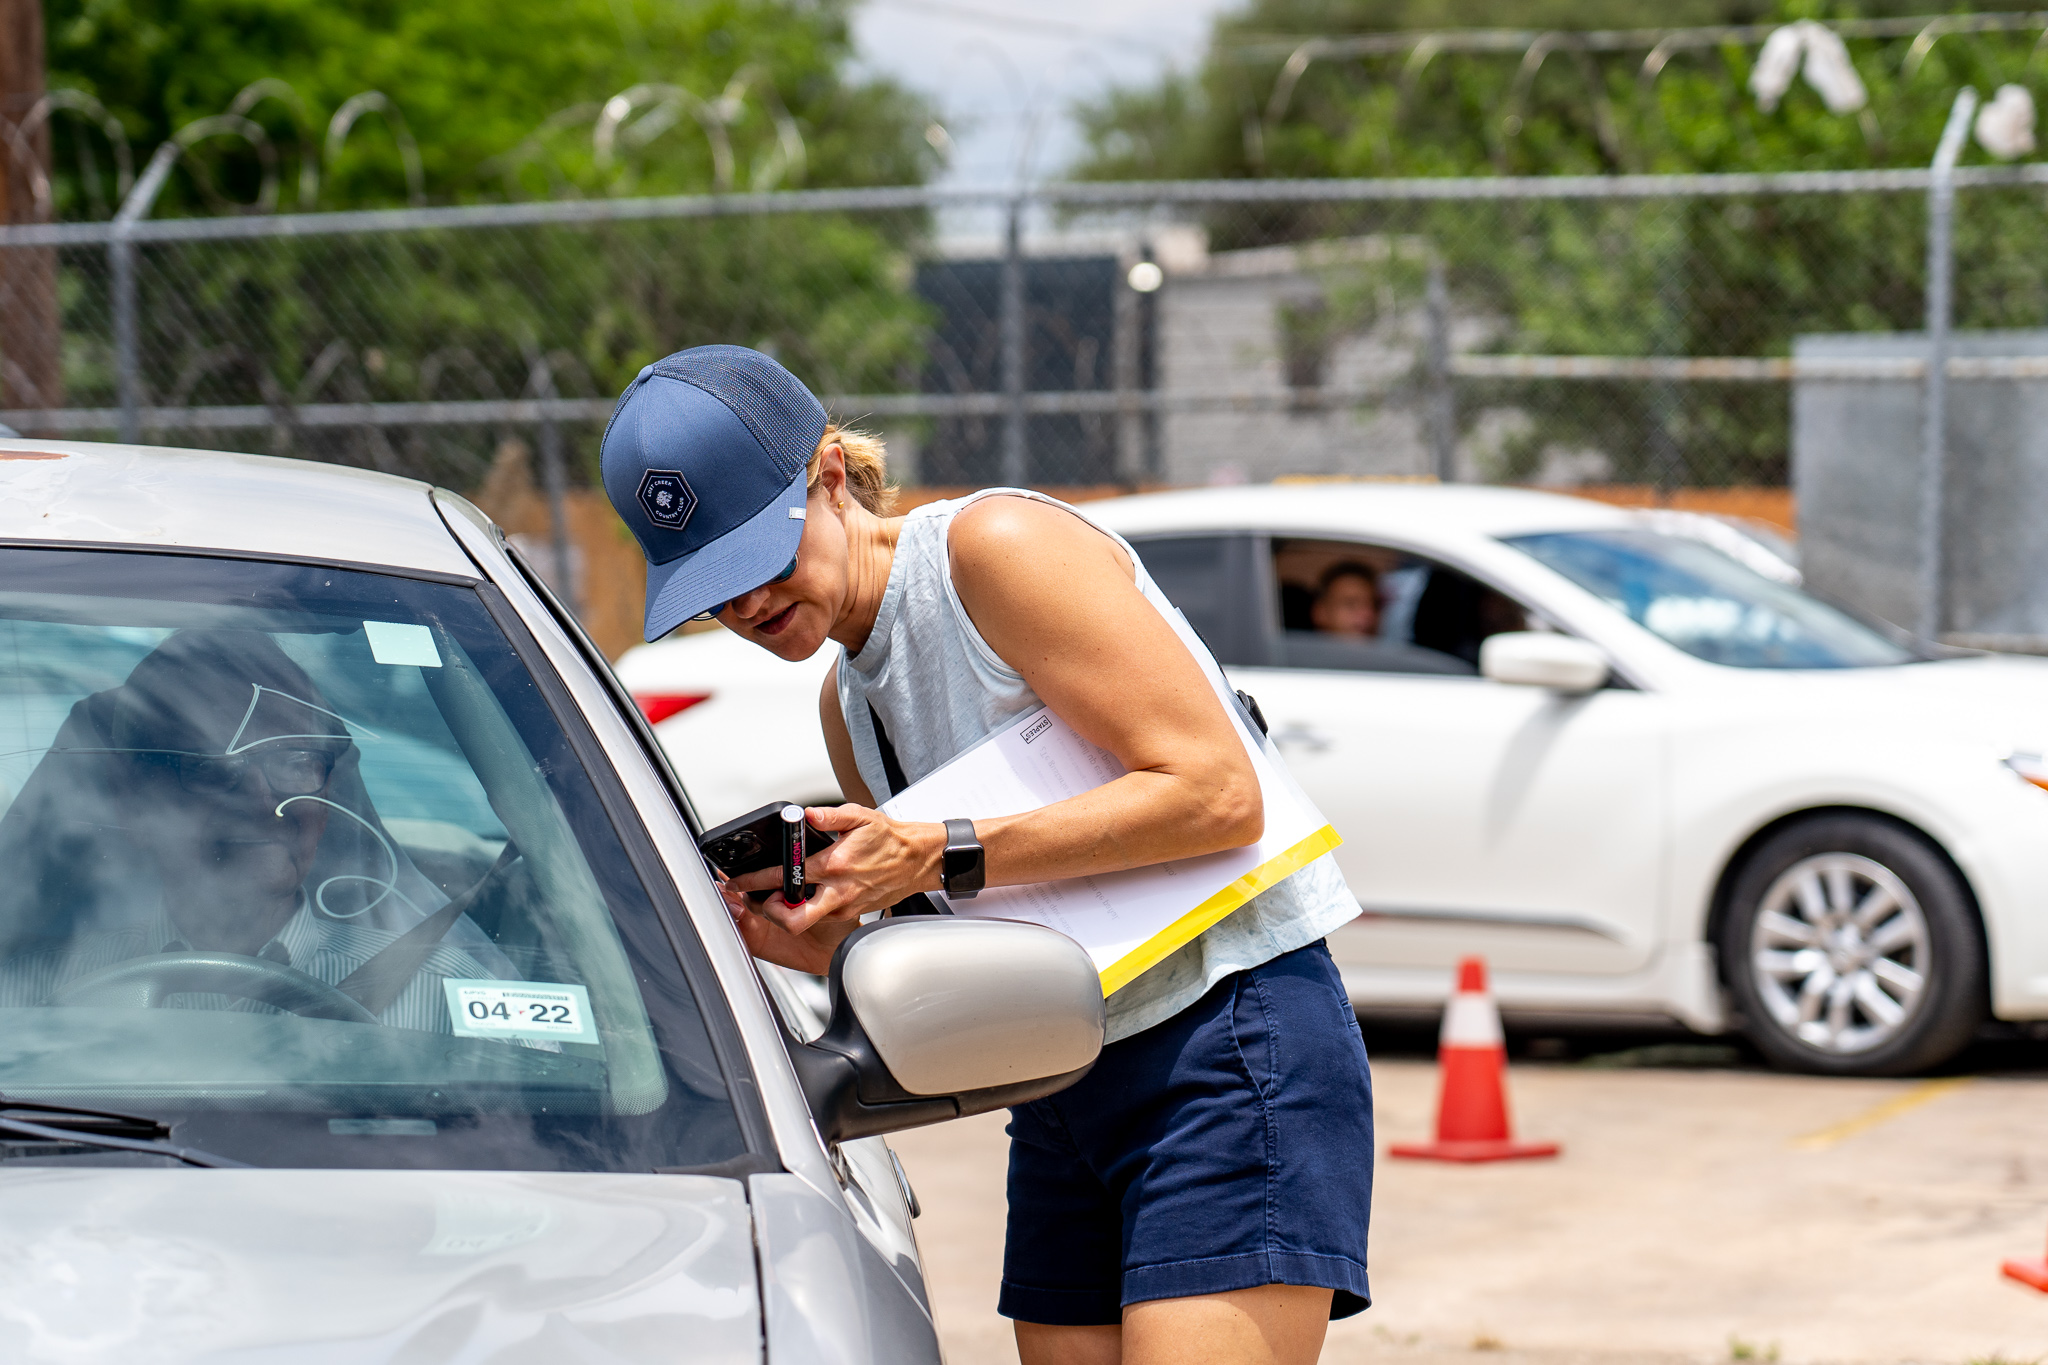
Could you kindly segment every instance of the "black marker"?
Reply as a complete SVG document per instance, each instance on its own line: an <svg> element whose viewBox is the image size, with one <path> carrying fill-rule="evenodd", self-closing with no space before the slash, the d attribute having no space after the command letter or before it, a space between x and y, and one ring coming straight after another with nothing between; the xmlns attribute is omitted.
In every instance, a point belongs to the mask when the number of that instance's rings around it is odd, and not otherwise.
<svg viewBox="0 0 2048 1365"><path fill-rule="evenodd" d="M785 904L796 905L805 902L811 893L805 879L805 813L802 807L790 803L780 810L783 880L782 893Z"/></svg>

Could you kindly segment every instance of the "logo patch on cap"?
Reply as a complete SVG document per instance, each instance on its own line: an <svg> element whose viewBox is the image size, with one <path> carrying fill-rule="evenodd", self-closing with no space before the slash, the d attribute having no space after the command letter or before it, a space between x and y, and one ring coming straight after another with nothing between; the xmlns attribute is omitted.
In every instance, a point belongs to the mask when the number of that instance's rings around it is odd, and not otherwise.
<svg viewBox="0 0 2048 1365"><path fill-rule="evenodd" d="M649 469L643 474L637 493L638 500L651 521L665 529L680 530L684 528L696 508L698 499L681 473L673 470Z"/></svg>

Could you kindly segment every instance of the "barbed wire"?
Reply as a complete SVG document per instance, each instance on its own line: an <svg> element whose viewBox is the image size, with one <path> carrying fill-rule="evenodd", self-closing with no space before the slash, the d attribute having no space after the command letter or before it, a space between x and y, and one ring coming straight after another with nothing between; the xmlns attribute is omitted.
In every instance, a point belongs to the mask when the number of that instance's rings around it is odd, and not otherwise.
<svg viewBox="0 0 2048 1365"><path fill-rule="evenodd" d="M154 150L139 177L126 127L97 98L82 90L61 87L44 94L16 121L0 115L0 138L30 187L30 222L49 223L56 217L54 140L45 158L36 137L63 114L83 124L74 138L80 196L91 218L106 218L128 203L138 183L153 203L172 167L181 163L204 204L213 213L271 214L281 209L279 149L270 131L250 115L267 102L286 110L299 167L291 206L301 213L318 209L324 180L341 159L353 132L369 115L379 117L396 145L410 206L427 204L424 161L398 102L380 90L360 91L340 103L317 134L313 107L293 85L278 77L264 77L243 87L222 113L200 117L179 127ZM639 83L602 101L581 102L552 114L511 150L483 162L478 170L501 175L508 199L526 198L519 172L539 163L555 197L582 197L562 166L561 132L587 126L593 167L630 191L630 182L621 176L623 152L643 150L686 118L703 133L712 161L713 189L736 189L739 174L731 131L745 118L749 103L759 105L775 131L772 143L747 167L748 188L758 193L801 184L808 167L804 135L762 67L750 64L735 74L718 94L708 100L675 83ZM242 142L256 159L258 173L255 199L238 203L227 196L194 148L221 137ZM105 195L105 175L94 152L95 133L111 154L114 174L113 201Z"/></svg>
<svg viewBox="0 0 2048 1365"><path fill-rule="evenodd" d="M1437 29L1343 35L1248 35L1220 40L1219 46L1233 61L1262 63L1280 55L1291 59L1310 47L1315 57L1351 57L1409 55L1425 49L1425 58L1444 53L1493 53L1524 52L1545 38L1562 48L1592 52L1643 51L1656 55L1644 62L1654 75L1673 52L1696 47L1760 45L1785 24L1769 23L1607 30L1506 29ZM1845 39L1915 37L1911 52L1917 64L1941 37L1959 33L2023 31L2048 27L2048 11L1929 15L1814 21Z"/></svg>
<svg viewBox="0 0 2048 1365"><path fill-rule="evenodd" d="M1595 54L1644 52L1637 74L1638 97L1648 98L1675 55L1697 49L1766 46L1775 36L1799 29L1822 30L1838 40L1912 39L1901 59L1901 74L1910 81L1943 37L1962 34L2043 32L2028 55L2029 72L2048 47L2048 11L1936 15L1614 30L1471 29L1388 32L1345 35L1248 35L1218 38L1217 49L1236 66L1260 65L1283 58L1270 90L1245 120L1244 141L1253 165L1264 165L1264 145L1286 117L1302 80L1316 63L1402 57L1391 127L1398 128L1412 109L1422 77L1439 56L1520 56L1515 75L1491 125L1498 129L1496 160L1520 133L1534 80L1552 55L1574 57L1585 84L1596 135L1606 156L1618 164L1625 161L1612 102L1590 59ZM1875 137L1869 113L1858 101L1853 108L1835 112L1860 113L1867 136Z"/></svg>

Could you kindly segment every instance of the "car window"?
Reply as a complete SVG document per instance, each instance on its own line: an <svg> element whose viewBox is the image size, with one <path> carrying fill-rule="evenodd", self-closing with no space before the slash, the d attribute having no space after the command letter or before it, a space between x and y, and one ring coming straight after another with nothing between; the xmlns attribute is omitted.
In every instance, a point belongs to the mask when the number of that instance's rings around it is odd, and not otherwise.
<svg viewBox="0 0 2048 1365"><path fill-rule="evenodd" d="M1132 542L1152 580L1180 610L1223 665L1252 665L1266 662L1261 629L1253 614L1253 539L1246 534L1133 537Z"/></svg>
<svg viewBox="0 0 2048 1365"><path fill-rule="evenodd" d="M1531 629L1531 614L1514 600L1458 570L1406 551L1364 542L1288 538L1273 541L1273 572L1281 630L1279 652L1284 667L1476 676L1480 643L1491 634Z"/></svg>
<svg viewBox="0 0 2048 1365"><path fill-rule="evenodd" d="M560 720L476 589L364 572L199 557L0 549L0 922L0 1093L140 1112L178 1122L178 1141L260 1165L642 1170L726 1161L745 1149L702 1014L634 866Z"/></svg>
<svg viewBox="0 0 2048 1365"><path fill-rule="evenodd" d="M1692 655L1716 663L1745 668L1849 668L1903 664L1918 657L1852 617L1782 581L1773 580L1699 540L1648 530L1610 530L1521 536L1506 541L1606 601L1652 633Z"/></svg>

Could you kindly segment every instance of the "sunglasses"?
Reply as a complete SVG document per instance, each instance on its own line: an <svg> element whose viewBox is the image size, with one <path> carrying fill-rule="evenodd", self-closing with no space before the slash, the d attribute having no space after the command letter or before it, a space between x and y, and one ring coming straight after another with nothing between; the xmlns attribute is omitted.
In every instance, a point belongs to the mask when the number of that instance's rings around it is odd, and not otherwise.
<svg viewBox="0 0 2048 1365"><path fill-rule="evenodd" d="M798 567L798 556L794 554L789 564L779 573L759 587L767 587L785 582L793 576ZM717 604L689 618L692 621L709 621L714 619L731 604L731 599Z"/></svg>
<svg viewBox="0 0 2048 1365"><path fill-rule="evenodd" d="M138 759L171 770L185 791L205 795L224 795L239 789L252 766L261 772L272 793L282 796L313 795L327 788L340 753L326 749L274 749L251 755L230 757L179 753L152 753L136 755Z"/></svg>

